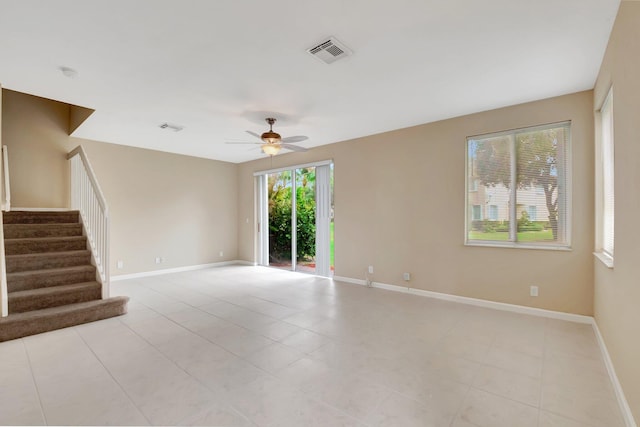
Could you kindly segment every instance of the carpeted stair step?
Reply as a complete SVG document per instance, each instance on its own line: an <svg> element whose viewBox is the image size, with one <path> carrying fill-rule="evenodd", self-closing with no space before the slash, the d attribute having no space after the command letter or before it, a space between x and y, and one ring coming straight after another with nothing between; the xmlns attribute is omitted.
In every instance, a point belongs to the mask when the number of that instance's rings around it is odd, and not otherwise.
<svg viewBox="0 0 640 427"><path fill-rule="evenodd" d="M5 239L5 255L13 255L33 253L70 251L87 249L86 242L86 237L82 236L74 236L70 237L57 237L37 238Z"/></svg>
<svg viewBox="0 0 640 427"><path fill-rule="evenodd" d="M6 317L0 318L0 342L19 338L40 333L104 319L127 313L126 305L129 297L115 297L110 299L92 301L55 307L22 313L11 314Z"/></svg>
<svg viewBox="0 0 640 427"><path fill-rule="evenodd" d="M8 293L8 304L9 314L45 309L46 308L97 300L101 298L102 291L100 283L96 282L82 283L21 291Z"/></svg>
<svg viewBox="0 0 640 427"><path fill-rule="evenodd" d="M33 224L56 223L79 223L79 211L11 211L9 212L3 212L3 224Z"/></svg>
<svg viewBox="0 0 640 427"><path fill-rule="evenodd" d="M82 236L82 225L79 223L60 224L52 223L50 224L4 224L4 235L5 239L31 238L38 237L59 237Z"/></svg>
<svg viewBox="0 0 640 427"><path fill-rule="evenodd" d="M11 255L6 256L6 272L9 273L58 268L86 265L90 265L91 259L91 255L90 250L85 250L58 252L52 252L31 254Z"/></svg>
<svg viewBox="0 0 640 427"><path fill-rule="evenodd" d="M7 273L7 284L8 292L15 292L48 287L71 284L94 281L96 280L96 270L94 266L90 265L38 270L12 273Z"/></svg>

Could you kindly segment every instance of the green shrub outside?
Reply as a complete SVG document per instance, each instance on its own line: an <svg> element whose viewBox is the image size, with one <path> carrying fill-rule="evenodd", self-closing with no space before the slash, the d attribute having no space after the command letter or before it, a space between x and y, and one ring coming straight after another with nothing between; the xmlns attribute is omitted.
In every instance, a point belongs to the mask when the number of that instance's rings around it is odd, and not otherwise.
<svg viewBox="0 0 640 427"><path fill-rule="evenodd" d="M480 220L473 220L471 226L472 231L476 231L488 233L501 232L509 233L509 221L507 220L502 221ZM520 219L518 219L518 225L517 230L518 232L531 231L542 231L549 228L549 221L530 221L527 213L524 210Z"/></svg>
<svg viewBox="0 0 640 427"><path fill-rule="evenodd" d="M291 262L291 230L292 200L291 173L287 171L281 173L279 177L270 176L268 184L269 214L269 230L270 262ZM296 189L296 210L297 222L296 226L297 240L297 261L311 261L315 256L315 205L314 189L315 185L315 168L307 168L298 170L298 185Z"/></svg>

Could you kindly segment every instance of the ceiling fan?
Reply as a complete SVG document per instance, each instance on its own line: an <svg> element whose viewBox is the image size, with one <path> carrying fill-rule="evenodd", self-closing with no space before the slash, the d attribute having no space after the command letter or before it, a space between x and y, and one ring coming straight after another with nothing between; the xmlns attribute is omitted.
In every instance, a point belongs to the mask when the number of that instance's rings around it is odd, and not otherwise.
<svg viewBox="0 0 640 427"><path fill-rule="evenodd" d="M274 132L272 128L277 119L274 118L266 118L265 120L269 125L270 127L269 131L265 132L260 135L251 131L245 131L263 142L227 142L227 144L251 144L260 145L263 152L271 156L276 155L283 148L294 151L303 152L308 151L304 147L293 145L291 144L307 140L309 137L300 135L282 138L280 134Z"/></svg>

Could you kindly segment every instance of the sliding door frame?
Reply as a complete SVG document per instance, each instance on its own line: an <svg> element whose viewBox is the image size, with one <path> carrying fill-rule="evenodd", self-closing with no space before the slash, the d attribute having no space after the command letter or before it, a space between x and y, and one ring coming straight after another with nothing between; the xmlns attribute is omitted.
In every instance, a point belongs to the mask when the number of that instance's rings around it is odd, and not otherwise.
<svg viewBox="0 0 640 427"><path fill-rule="evenodd" d="M293 165L286 167L254 172L256 190L256 215L258 220L257 225L256 243L257 251L257 264L269 267L269 229L268 206L268 175L287 171L291 171L292 189L291 245L292 255L292 271L296 271L297 259L297 228L296 224L297 212L297 186L296 171L299 169L316 167L316 189L315 193L316 201L316 275L330 277L330 221L331 199L330 177L332 160L327 160L310 163ZM318 171L320 171L321 183L318 179Z"/></svg>

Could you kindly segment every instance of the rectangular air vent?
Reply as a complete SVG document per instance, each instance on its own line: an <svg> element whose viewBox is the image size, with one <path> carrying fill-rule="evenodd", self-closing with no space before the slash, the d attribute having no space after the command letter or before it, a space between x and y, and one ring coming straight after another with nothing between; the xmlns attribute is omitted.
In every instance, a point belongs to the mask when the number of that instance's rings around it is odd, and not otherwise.
<svg viewBox="0 0 640 427"><path fill-rule="evenodd" d="M164 123L158 126L162 129L169 130L171 130L175 132L178 132L184 129L184 127L182 126L176 125L174 124Z"/></svg>
<svg viewBox="0 0 640 427"><path fill-rule="evenodd" d="M342 58L352 55L353 52L341 42L334 37L330 37L329 39L307 50L307 52L319 60L327 64L330 64Z"/></svg>

